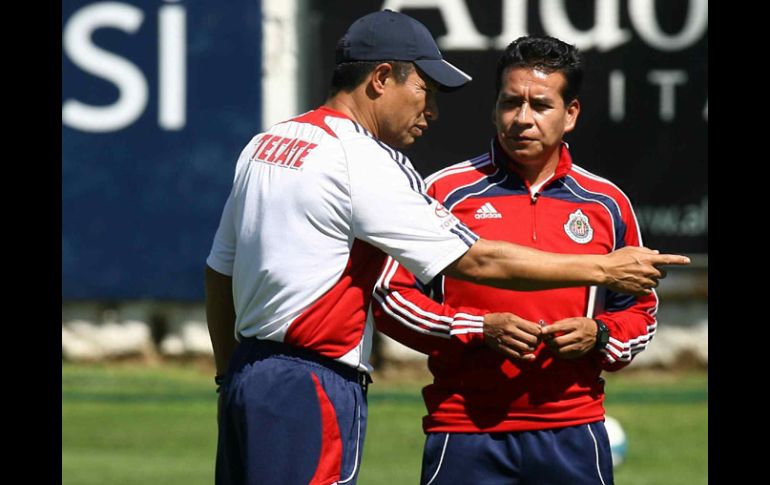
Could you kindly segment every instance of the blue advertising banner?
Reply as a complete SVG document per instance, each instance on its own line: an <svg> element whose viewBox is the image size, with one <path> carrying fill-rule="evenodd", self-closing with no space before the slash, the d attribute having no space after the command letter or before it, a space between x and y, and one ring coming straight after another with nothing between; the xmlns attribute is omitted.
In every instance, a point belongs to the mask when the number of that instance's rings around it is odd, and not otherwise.
<svg viewBox="0 0 770 485"><path fill-rule="evenodd" d="M66 299L137 299L200 300L203 296L203 268L224 202L232 184L234 164L241 149L261 128L261 2L252 0L230 2L158 0L108 2L63 0L62 9L62 297Z"/></svg>

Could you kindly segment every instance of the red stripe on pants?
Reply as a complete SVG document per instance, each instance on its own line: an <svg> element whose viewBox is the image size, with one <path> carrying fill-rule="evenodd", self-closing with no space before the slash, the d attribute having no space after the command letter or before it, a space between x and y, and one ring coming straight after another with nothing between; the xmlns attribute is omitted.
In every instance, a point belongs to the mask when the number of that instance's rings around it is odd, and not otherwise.
<svg viewBox="0 0 770 485"><path fill-rule="evenodd" d="M320 383L316 375L313 372L312 376L318 397L321 414L321 432L322 438L320 455L318 464L314 475L308 485L326 485L340 481L340 474L342 458L342 444L335 410L329 398Z"/></svg>

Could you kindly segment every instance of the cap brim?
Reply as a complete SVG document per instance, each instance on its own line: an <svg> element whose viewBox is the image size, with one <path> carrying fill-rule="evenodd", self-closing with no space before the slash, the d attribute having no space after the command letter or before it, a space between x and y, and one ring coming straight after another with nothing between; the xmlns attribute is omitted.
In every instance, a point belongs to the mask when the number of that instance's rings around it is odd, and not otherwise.
<svg viewBox="0 0 770 485"><path fill-rule="evenodd" d="M439 84L442 91L452 91L461 87L473 79L470 76L450 63L442 59L430 60L421 59L413 61L426 75Z"/></svg>

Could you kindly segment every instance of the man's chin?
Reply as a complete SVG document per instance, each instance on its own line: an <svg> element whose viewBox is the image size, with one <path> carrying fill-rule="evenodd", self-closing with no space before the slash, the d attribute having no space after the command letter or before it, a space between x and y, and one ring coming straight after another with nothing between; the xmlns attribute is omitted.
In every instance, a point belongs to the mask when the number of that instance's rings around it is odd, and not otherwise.
<svg viewBox="0 0 770 485"><path fill-rule="evenodd" d="M517 148L503 145L504 150L507 155L511 158L521 161L526 161L538 158L539 153L535 150L528 148Z"/></svg>
<svg viewBox="0 0 770 485"><path fill-rule="evenodd" d="M416 138L411 135L401 139L396 140L391 143L386 143L390 146L399 150L404 149L410 148L415 142Z"/></svg>

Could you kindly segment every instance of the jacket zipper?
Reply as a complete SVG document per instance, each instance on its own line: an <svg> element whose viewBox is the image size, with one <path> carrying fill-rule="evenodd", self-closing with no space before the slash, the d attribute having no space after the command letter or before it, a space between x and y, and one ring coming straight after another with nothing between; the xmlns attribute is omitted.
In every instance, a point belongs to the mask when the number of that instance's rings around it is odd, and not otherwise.
<svg viewBox="0 0 770 485"><path fill-rule="evenodd" d="M536 193L531 195L531 204L532 211L531 209L532 215L532 240L537 242L537 236L536 213L536 203L540 193Z"/></svg>

